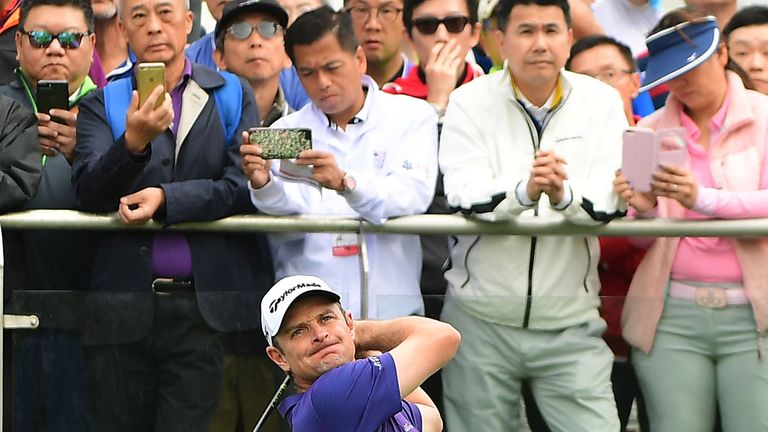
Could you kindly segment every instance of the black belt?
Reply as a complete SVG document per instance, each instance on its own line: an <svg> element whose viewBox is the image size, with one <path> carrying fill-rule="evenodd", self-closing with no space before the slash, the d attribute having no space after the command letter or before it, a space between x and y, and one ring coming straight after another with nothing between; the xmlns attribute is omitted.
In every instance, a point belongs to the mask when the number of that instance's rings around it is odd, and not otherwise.
<svg viewBox="0 0 768 432"><path fill-rule="evenodd" d="M152 283L152 288L155 293L168 293L191 292L195 291L194 281L190 280L181 280L170 278L155 278Z"/></svg>

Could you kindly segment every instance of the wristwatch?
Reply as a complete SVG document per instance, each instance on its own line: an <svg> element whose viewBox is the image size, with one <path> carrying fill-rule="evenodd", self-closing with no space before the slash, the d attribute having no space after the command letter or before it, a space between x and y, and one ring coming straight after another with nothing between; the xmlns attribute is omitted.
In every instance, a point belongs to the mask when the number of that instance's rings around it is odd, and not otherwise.
<svg viewBox="0 0 768 432"><path fill-rule="evenodd" d="M356 186L356 179L347 172L346 171L342 179L342 190L338 193L345 194L350 193L355 190Z"/></svg>

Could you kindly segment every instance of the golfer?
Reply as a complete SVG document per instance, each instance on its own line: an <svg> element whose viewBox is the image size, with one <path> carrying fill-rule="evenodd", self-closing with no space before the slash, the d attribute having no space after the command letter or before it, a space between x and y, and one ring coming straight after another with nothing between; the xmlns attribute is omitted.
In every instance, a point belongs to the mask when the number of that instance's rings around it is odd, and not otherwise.
<svg viewBox="0 0 768 432"><path fill-rule="evenodd" d="M452 358L460 342L460 334L448 324L422 317L409 317L383 321L353 321L351 313L342 308L339 295L318 277L298 275L284 278L272 287L262 300L261 310L263 330L269 344L267 353L271 360L291 376L298 393L290 396L279 406L279 410L295 432L333 431L438 432L442 430L442 421L433 401L419 388L420 384Z"/></svg>

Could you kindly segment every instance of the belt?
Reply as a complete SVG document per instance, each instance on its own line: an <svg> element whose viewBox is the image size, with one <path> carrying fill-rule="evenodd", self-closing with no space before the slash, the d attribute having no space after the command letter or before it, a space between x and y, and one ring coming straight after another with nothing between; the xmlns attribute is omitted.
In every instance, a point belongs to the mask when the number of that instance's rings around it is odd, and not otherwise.
<svg viewBox="0 0 768 432"><path fill-rule="evenodd" d="M701 286L696 286L681 282L671 280L668 293L670 297L686 300L693 302L700 306L714 309L723 308L730 305L740 305L749 304L749 300L743 288L724 288Z"/></svg>
<svg viewBox="0 0 768 432"><path fill-rule="evenodd" d="M194 280L179 280L171 278L155 278L152 282L152 288L155 293L161 293L165 294L185 292L195 292Z"/></svg>

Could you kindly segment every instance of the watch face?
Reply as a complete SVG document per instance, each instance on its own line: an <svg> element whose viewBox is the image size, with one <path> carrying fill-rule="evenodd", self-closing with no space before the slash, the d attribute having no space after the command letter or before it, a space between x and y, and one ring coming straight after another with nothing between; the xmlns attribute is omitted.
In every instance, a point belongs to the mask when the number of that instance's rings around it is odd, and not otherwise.
<svg viewBox="0 0 768 432"><path fill-rule="evenodd" d="M356 186L356 182L354 178L350 175L346 173L342 180L343 191L346 193L354 190Z"/></svg>

